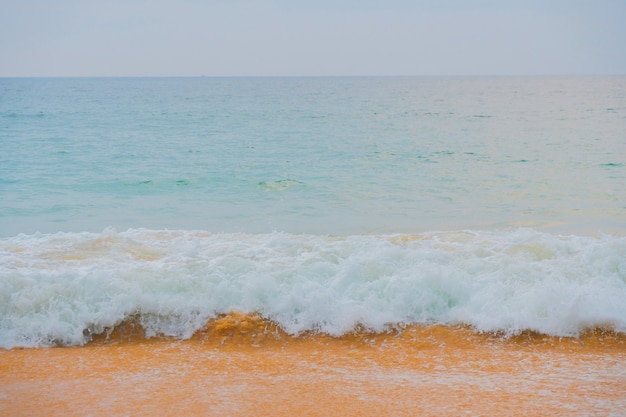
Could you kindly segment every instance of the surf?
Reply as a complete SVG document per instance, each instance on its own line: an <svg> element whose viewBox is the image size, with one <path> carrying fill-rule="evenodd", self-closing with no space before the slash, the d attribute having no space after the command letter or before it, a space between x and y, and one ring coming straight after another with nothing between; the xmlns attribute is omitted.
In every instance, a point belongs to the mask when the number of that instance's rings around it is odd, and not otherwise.
<svg viewBox="0 0 626 417"><path fill-rule="evenodd" d="M283 233L255 234L214 234L204 231L130 229L123 232L107 229L100 233L67 233L23 235L0 239L0 346L7 348L59 345L80 345L125 323L137 322L146 338L156 337L191 338L218 316L235 311L258 316L275 324L280 330L295 337L312 332L338 337L360 330L379 334L408 326L421 325L467 326L477 333L501 334L512 337L529 332L558 337L576 337L592 329L605 329L622 335L626 330L626 237L559 236L528 229L483 231L429 232L417 234L327 236Z"/></svg>

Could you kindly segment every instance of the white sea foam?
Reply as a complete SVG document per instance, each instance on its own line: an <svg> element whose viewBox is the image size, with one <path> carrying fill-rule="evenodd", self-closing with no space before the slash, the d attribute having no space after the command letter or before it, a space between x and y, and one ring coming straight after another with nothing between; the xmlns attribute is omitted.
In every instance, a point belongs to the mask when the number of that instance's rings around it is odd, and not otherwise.
<svg viewBox="0 0 626 417"><path fill-rule="evenodd" d="M608 326L619 332L626 332L626 237L555 236L529 229L483 232L435 232L418 235L359 235L340 237L278 233L266 234L211 234L202 232L132 229L121 233L109 228L101 233L71 233L24 235L0 240L0 347L84 344L89 336L136 315L150 335L163 334L187 339L216 314L233 310L257 312L278 322L290 334L316 329L336 336L352 330L358 324L379 332L390 326L412 323L470 324L480 331L503 331L510 334L531 330L553 335L576 335L587 327Z"/></svg>

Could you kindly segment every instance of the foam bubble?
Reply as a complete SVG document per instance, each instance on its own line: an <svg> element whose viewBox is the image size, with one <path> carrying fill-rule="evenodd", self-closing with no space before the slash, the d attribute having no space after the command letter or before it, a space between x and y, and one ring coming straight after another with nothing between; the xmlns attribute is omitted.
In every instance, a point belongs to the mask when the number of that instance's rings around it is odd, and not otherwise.
<svg viewBox="0 0 626 417"><path fill-rule="evenodd" d="M232 311L255 312L275 321L291 335L315 329L336 336L352 331L357 325L375 331L410 323L468 324L480 331L496 331L514 334L527 330L553 335L574 336L588 327L607 326L619 332L626 332L626 237L557 236L526 229L512 231L427 233L422 235L361 235L338 237L279 233L265 234L212 234L198 231L137 229L119 233L110 228L100 233L71 233L23 235L0 240L0 347L86 344L91 334L100 333L131 317L137 317L149 336L164 335L187 338L218 314Z"/></svg>

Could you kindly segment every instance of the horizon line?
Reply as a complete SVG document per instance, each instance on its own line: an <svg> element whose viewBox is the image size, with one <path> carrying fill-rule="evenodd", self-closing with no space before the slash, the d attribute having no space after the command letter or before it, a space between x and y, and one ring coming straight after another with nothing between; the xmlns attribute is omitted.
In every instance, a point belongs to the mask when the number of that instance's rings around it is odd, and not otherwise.
<svg viewBox="0 0 626 417"><path fill-rule="evenodd" d="M238 75L209 75L205 74L187 75L0 75L0 77L5 79L12 78L32 79L39 78L113 78L512 78L516 77L523 78L535 77L539 78L560 77L599 77L626 76L626 72L622 73L522 73L500 74L423 74L369 75L365 74L343 75Z"/></svg>

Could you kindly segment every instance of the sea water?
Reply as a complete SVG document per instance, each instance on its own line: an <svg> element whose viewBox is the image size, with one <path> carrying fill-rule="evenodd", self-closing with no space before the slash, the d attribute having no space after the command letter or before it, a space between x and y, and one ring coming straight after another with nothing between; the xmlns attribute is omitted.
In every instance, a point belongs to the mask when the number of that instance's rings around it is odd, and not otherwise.
<svg viewBox="0 0 626 417"><path fill-rule="evenodd" d="M136 317L150 335L189 337L215 315L234 310L259 313L292 334L313 330L338 336L359 326L375 331L408 324L467 324L478 330L515 334L527 330L556 335L575 335L589 327L607 327L622 333L626 328L626 77L224 78L110 78L0 79L0 347L83 344L94 334Z"/></svg>

